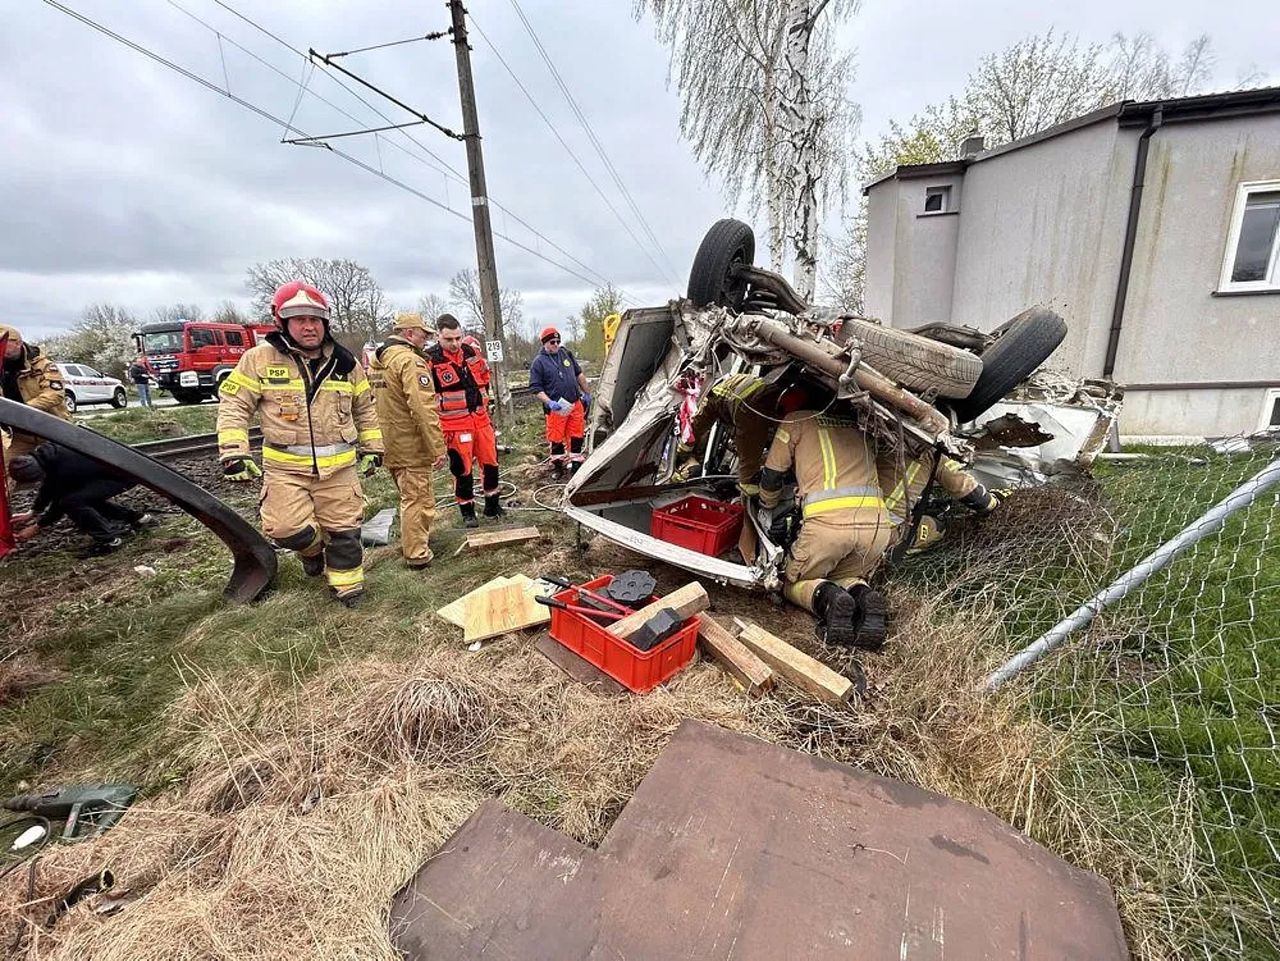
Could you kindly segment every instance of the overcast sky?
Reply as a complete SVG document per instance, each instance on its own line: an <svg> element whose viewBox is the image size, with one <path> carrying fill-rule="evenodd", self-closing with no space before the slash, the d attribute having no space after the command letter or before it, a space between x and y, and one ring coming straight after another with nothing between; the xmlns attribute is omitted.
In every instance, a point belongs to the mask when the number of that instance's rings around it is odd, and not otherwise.
<svg viewBox="0 0 1280 961"><path fill-rule="evenodd" d="M144 318L157 304L194 301L209 310L226 298L246 305L245 268L260 260L291 256L349 257L367 265L396 304L409 307L424 292L443 293L449 275L475 261L468 216L468 190L427 149L465 175L464 146L424 126L410 131L417 144L395 133L335 140L333 145L443 205L438 207L319 148L282 145L280 127L125 47L39 0L11 0L0 37L0 218L0 297L6 319L37 337L69 327L90 301L118 302ZM630 0L522 0L522 7L631 195L627 202L595 153L508 0L470 0L473 17L582 162L625 224L620 222L530 104L482 37L473 34L474 64L490 196L512 213L495 210L495 229L571 268L577 277L501 239L496 242L500 281L523 292L527 322L554 322L577 310L602 277L621 286L634 304L659 303L681 292L692 254L707 225L733 210L714 182L707 181L678 135L678 99L666 86L666 52L653 38L651 23L632 20ZM862 106L864 137L957 90L980 56L1053 25L1093 41L1146 29L1173 51L1201 32L1211 33L1217 58L1215 86L1226 89L1250 65L1280 82L1273 3L1257 0L1208 4L1194 0L1077 0L1069 5L988 0L931 8L868 0L841 35L858 53L858 73L849 96ZM381 118L317 69L299 100L304 61L212 0L66 0L66 5L119 33L313 135L411 119L363 91L389 119ZM445 5L408 0L226 2L297 48L338 51L420 34L446 25ZM460 129L453 48L444 40L352 55L341 62L447 126ZM655 252L629 203L635 203L663 250ZM515 220L517 216L576 259L577 264Z"/></svg>

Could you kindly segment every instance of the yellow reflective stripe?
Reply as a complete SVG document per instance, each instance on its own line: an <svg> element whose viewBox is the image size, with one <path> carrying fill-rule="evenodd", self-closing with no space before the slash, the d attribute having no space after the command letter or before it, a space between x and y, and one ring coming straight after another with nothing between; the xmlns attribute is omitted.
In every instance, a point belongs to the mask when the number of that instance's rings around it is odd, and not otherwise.
<svg viewBox="0 0 1280 961"><path fill-rule="evenodd" d="M240 388L248 389L256 393L260 393L260 386L257 380L251 378L240 372L238 369L233 369L224 380L222 387L232 384Z"/></svg>
<svg viewBox="0 0 1280 961"><path fill-rule="evenodd" d="M305 390L305 382L301 379L291 379L272 382L264 381L255 385L255 389L263 391L284 391L297 392Z"/></svg>
<svg viewBox="0 0 1280 961"><path fill-rule="evenodd" d="M916 476L923 466L921 460L915 460L908 467L903 478L893 490L886 500L886 507L890 512L894 511L900 506Z"/></svg>
<svg viewBox="0 0 1280 961"><path fill-rule="evenodd" d="M353 392L354 396L359 396L370 388L370 384L368 380L364 380L354 385Z"/></svg>
<svg viewBox="0 0 1280 961"><path fill-rule="evenodd" d="M357 443L362 444L373 441L383 441L383 436L382 431L377 428L372 429L362 430L358 431Z"/></svg>
<svg viewBox="0 0 1280 961"><path fill-rule="evenodd" d="M320 390L342 393L353 393L353 385L346 381L325 380L320 384ZM363 383L367 389L367 381Z"/></svg>
<svg viewBox="0 0 1280 961"><path fill-rule="evenodd" d="M326 568L326 578L329 585L336 588L352 586L364 583L364 572L363 567L358 567L351 570L337 570Z"/></svg>
<svg viewBox="0 0 1280 961"><path fill-rule="evenodd" d="M314 459L308 455L302 455L285 452L269 447L263 447L263 462L311 468ZM352 449L341 453L315 457L314 461L317 467L321 468L342 466L355 463L357 458L356 450Z"/></svg>
<svg viewBox="0 0 1280 961"><path fill-rule="evenodd" d="M247 429L237 428L228 428L217 431L217 437L219 445L231 445L241 443L248 443L249 437Z"/></svg>
<svg viewBox="0 0 1280 961"><path fill-rule="evenodd" d="M850 496L829 499L805 505L802 511L803 517L808 517L836 510L884 508L884 502L882 498L874 496Z"/></svg>
<svg viewBox="0 0 1280 961"><path fill-rule="evenodd" d="M826 428L819 428L818 437L823 461L824 481L824 489L831 489L835 488L836 474L835 456L830 440L830 436Z"/></svg>

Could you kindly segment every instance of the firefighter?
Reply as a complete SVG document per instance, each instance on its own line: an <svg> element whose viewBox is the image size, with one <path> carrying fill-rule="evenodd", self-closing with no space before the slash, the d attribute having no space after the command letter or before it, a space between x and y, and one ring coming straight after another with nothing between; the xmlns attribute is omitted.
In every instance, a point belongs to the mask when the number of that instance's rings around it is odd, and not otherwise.
<svg viewBox="0 0 1280 961"><path fill-rule="evenodd" d="M818 634L829 644L852 645L874 650L882 645L886 631L887 605L883 596L868 586L865 578L876 568L890 541L892 530L877 479L875 460L862 429L849 417L801 409L783 416L771 443L761 476L760 522L764 530L771 527L788 471L794 469L802 522L799 534L789 549L783 573L785 598L819 617Z"/></svg>
<svg viewBox="0 0 1280 961"><path fill-rule="evenodd" d="M20 332L14 327L0 324L0 385L4 398L29 406L65 420L71 420L65 405L65 393L61 374L48 357L39 347L24 342ZM6 465L9 459L28 454L42 442L41 438L15 430L4 453Z"/></svg>
<svg viewBox="0 0 1280 961"><path fill-rule="evenodd" d="M443 314L437 319L438 341L427 351L451 473L454 477L455 499L466 528L476 528L479 522L475 514L473 461L481 464L485 517L500 517L506 515L499 501L499 474L496 438L488 412L489 367L484 357L478 350L466 344L460 322L451 314Z"/></svg>
<svg viewBox="0 0 1280 961"><path fill-rule="evenodd" d="M529 373L530 388L544 406L546 438L550 446L550 459L555 480L562 480L567 466L570 474L575 473L582 462L585 433L585 412L591 401L588 382L573 354L561 345L561 335L555 327L547 326L539 335L542 348L531 363Z"/></svg>
<svg viewBox="0 0 1280 961"><path fill-rule="evenodd" d="M895 561L907 554L914 554L935 547L946 536L946 523L935 514L917 514L921 500L934 481L951 498L978 516L985 516L995 511L1012 492L1007 489L987 489L955 459L931 449L908 460L896 448L881 453L877 458L877 471L881 488L885 493L886 510L895 532L890 550Z"/></svg>
<svg viewBox="0 0 1280 961"><path fill-rule="evenodd" d="M430 527L435 513L435 495L433 489L433 471L445 462L445 447L430 367L423 350L431 330L419 313L401 313L396 318L391 336L373 351L368 373L376 401L379 421L384 434L385 448L384 464L390 472L400 494L400 540L405 563L410 569L424 569L431 564L433 554L429 546Z"/></svg>
<svg viewBox="0 0 1280 961"><path fill-rule="evenodd" d="M782 390L759 377L745 373L733 373L717 378L702 395L690 423L691 443L680 443L677 448L677 469L672 478L675 482L685 480L699 473L710 429L716 422L732 428L737 462L738 488L746 496L758 496L760 475Z"/></svg>
<svg viewBox="0 0 1280 961"><path fill-rule="evenodd" d="M267 335L264 342L246 351L221 386L217 427L220 457L227 480L243 483L263 474L249 455L248 428L256 411L262 416L264 481L260 508L264 533L282 548L296 550L309 577L324 573L336 599L351 608L362 598L364 581L360 532L364 509L359 474L370 476L381 463L383 445L374 401L366 375L355 357L331 338L329 301L317 288L297 280L278 287L271 304L277 330Z"/></svg>

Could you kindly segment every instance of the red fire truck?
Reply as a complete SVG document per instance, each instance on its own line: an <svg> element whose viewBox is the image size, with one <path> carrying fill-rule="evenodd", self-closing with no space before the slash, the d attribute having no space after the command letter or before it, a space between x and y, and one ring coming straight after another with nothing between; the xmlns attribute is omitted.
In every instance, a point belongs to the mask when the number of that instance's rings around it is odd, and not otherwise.
<svg viewBox="0 0 1280 961"><path fill-rule="evenodd" d="M269 325L246 326L210 321L178 320L144 326L134 337L140 351L146 355L146 366L161 388L169 391L180 404L194 404L215 396L219 384L234 368L241 355L275 329Z"/></svg>

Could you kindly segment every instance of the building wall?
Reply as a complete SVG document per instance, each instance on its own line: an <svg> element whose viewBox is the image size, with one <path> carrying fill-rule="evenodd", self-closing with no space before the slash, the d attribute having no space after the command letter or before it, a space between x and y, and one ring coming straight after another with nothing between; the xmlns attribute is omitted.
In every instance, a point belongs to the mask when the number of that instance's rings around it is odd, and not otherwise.
<svg viewBox="0 0 1280 961"><path fill-rule="evenodd" d="M1121 437L1156 435L1192 437L1221 436L1252 433L1259 428L1268 393L1267 388L1247 388L1146 391L1131 391L1126 394L1120 420Z"/></svg>
<svg viewBox="0 0 1280 961"><path fill-rule="evenodd" d="M951 321L989 331L1031 305L1047 306L1068 320L1069 334L1049 365L1079 376L1097 376L1101 371L1123 243L1137 131L1120 130L1112 119L976 162L965 173L965 202L961 215Z"/></svg>
<svg viewBox="0 0 1280 961"><path fill-rule="evenodd" d="M1280 293L1215 297L1240 182L1280 179L1280 113L1244 118L1167 125L1152 136L1138 234L1114 377L1121 383L1184 383L1280 379Z"/></svg>
<svg viewBox="0 0 1280 961"><path fill-rule="evenodd" d="M898 191L899 183L896 179L889 179L873 187L868 194L866 257L864 284L864 309L868 317L880 319L884 324L892 326L893 302L897 276L895 272Z"/></svg>

